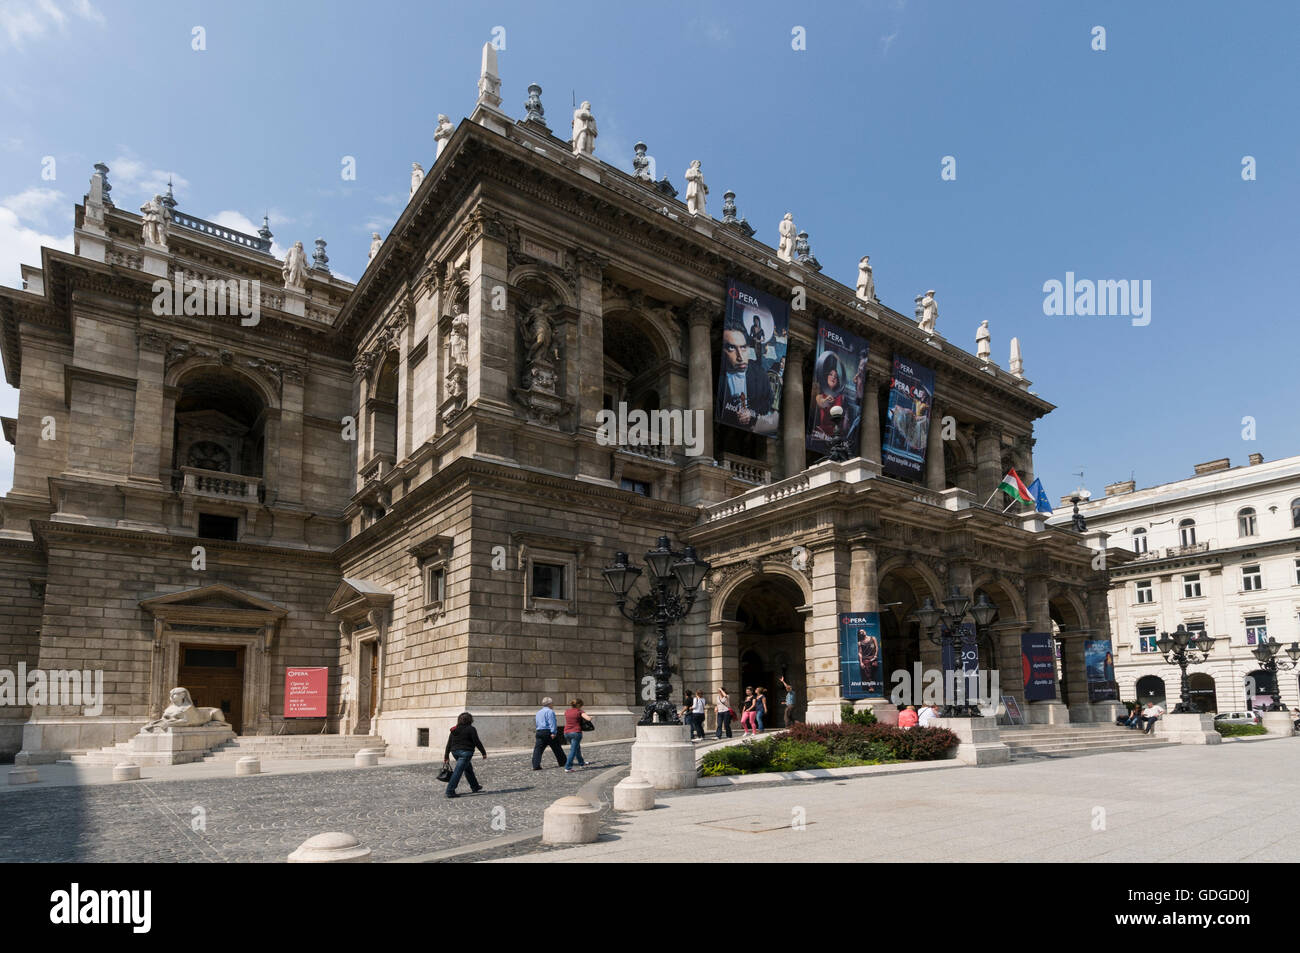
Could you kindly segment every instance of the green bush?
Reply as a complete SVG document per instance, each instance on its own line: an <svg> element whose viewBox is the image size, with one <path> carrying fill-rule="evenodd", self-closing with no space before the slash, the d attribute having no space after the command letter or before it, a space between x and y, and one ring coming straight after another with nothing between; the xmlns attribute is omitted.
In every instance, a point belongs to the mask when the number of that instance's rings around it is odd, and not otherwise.
<svg viewBox="0 0 1300 953"><path fill-rule="evenodd" d="M769 772L786 772L820 768L859 766L892 760L887 746L876 743L861 744L853 748L845 746L838 753L832 753L825 745L812 741L793 739L787 736L776 736L711 750L701 760L699 771L701 777L716 777Z"/></svg>
<svg viewBox="0 0 1300 953"><path fill-rule="evenodd" d="M846 704L841 706L841 723L847 724L866 725L870 725L877 724L877 719L869 708L856 712L851 704Z"/></svg>
<svg viewBox="0 0 1300 953"><path fill-rule="evenodd" d="M1220 722L1215 724L1215 729L1224 737L1246 736L1255 736L1267 734L1267 730L1263 725L1226 723Z"/></svg>
<svg viewBox="0 0 1300 953"><path fill-rule="evenodd" d="M782 772L803 770L822 766L829 754L824 746L814 743L791 741L781 738L774 748L773 755L767 767L769 771Z"/></svg>
<svg viewBox="0 0 1300 953"><path fill-rule="evenodd" d="M956 735L944 728L921 728L905 729L887 725L801 724L792 727L783 737L793 741L820 743L832 756L849 756L872 760L935 760L944 758L959 744ZM887 752L884 758L879 758L882 752Z"/></svg>

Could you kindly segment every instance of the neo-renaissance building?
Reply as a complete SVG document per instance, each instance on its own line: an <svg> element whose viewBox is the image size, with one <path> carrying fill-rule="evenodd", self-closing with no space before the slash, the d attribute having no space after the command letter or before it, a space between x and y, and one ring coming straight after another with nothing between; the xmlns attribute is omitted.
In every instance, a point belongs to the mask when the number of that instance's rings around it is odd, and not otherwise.
<svg viewBox="0 0 1300 953"><path fill-rule="evenodd" d="M1265 463L1260 454L1249 454L1248 464L1232 467L1228 457L1196 465L1192 477L1139 490L1133 480L1107 485L1104 497L1080 505L1089 529L1108 533L1108 545L1132 552L1132 558L1111 567L1110 614L1117 681L1124 700L1179 700L1181 672L1162 657L1156 645L1161 632L1173 632L1179 624L1215 639L1209 659L1188 669L1191 701L1205 712L1242 710L1270 705L1278 688L1287 707L1300 706L1296 671L1264 672L1253 652L1260 643L1273 639L1286 646L1300 640L1300 455Z"/></svg>
<svg viewBox="0 0 1300 953"><path fill-rule="evenodd" d="M270 233L243 235L170 208L162 241L145 241L143 216L112 204L107 171L99 170L75 216L75 253L43 249L39 266L23 265L24 289L0 289L0 345L7 382L20 389L18 416L3 423L16 455L13 489L0 501L0 668L103 669L108 697L101 715L49 704L0 710L0 749L41 761L126 740L165 707L171 686L188 687L198 705L221 706L239 733L326 732L381 735L393 753L417 754L468 708L489 745L529 744L539 698L582 696L605 738L629 736L643 705L642 679L653 667L653 635L621 617L600 573L621 549L637 561L665 532L714 566L692 613L673 633L674 690L793 683L808 720L837 720L842 699L838 614L879 611L886 672L938 663L939 651L908 617L924 598L984 591L999 608L980 663L999 672L1002 692L1022 699L1021 633L1058 630L1063 661L1062 700L1028 705L1035 720L1107 720L1112 706L1088 703L1082 641L1109 628L1106 573L1092 569L1095 538L981 505L1010 467L1032 481L1035 422L1054 409L1022 378L951 343L980 323L972 314L927 333L914 320L823 275L809 254L787 261L734 215L691 214L669 185L618 170L550 131L536 109L522 121L503 113L488 69L472 116L457 125L355 286L331 276L322 249L297 282L270 252ZM713 423L729 281L807 306L790 311L779 432L769 437ZM818 322L840 326L870 342L858 448L840 464L805 449ZM894 357L934 371L934 398L922 472L912 480L883 473L881 450ZM699 411L707 422L698 456L673 445L609 445L597 429L600 411L621 406ZM199 281L258 281L261 314L158 313L154 283L180 273ZM322 720L284 718L286 667L327 666L330 710Z"/></svg>

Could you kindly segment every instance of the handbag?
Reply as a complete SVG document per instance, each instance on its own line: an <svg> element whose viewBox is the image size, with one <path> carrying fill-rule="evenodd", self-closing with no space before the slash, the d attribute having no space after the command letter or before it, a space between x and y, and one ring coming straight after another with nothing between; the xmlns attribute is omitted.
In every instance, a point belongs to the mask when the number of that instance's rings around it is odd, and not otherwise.
<svg viewBox="0 0 1300 953"><path fill-rule="evenodd" d="M596 731L594 723L587 719L580 716L579 723L580 730L584 733Z"/></svg>
<svg viewBox="0 0 1300 953"><path fill-rule="evenodd" d="M444 783L450 783L453 773L453 769L449 763L444 762L443 766L437 776L437 781Z"/></svg>

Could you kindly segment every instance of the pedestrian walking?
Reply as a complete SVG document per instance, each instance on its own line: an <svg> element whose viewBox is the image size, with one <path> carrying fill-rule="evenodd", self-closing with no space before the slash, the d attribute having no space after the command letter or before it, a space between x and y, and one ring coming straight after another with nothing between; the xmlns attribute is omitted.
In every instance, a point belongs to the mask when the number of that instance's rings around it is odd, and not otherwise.
<svg viewBox="0 0 1300 953"><path fill-rule="evenodd" d="M724 729L728 739L732 737L731 721L733 714L729 697L723 687L719 686L717 690L716 704L717 724L715 735L715 739L721 739Z"/></svg>
<svg viewBox="0 0 1300 953"><path fill-rule="evenodd" d="M561 741L557 718L553 708L553 700L550 696L542 699L542 707L535 715L535 744L532 757L532 770L541 770L541 759L545 751L549 748L556 758L558 766L563 767L566 760Z"/></svg>
<svg viewBox="0 0 1300 953"><path fill-rule="evenodd" d="M471 764L475 749L482 753L482 758L487 759L487 753L473 725L473 719L471 713L465 712L458 716L456 726L450 730L444 753L444 767L450 764L450 757L455 757L456 763L445 793L446 798L454 798L459 796L456 790L463 775L469 782L472 793L479 793L483 788L479 783Z"/></svg>
<svg viewBox="0 0 1300 953"><path fill-rule="evenodd" d="M756 734L754 726L754 713L755 699L753 687L746 687L744 700L742 704L741 719L741 724L744 730L741 737L748 737L751 733Z"/></svg>
<svg viewBox="0 0 1300 953"><path fill-rule="evenodd" d="M568 758L565 764L565 771L572 773L575 761L579 767L585 767L586 763L581 752L581 743L583 735L583 722L588 720L582 708L584 701L580 698L574 698L570 702L565 714L564 736L570 747Z"/></svg>
<svg viewBox="0 0 1300 953"><path fill-rule="evenodd" d="M780 681L786 692L784 702L784 723L786 728L790 727L795 723L794 715L796 699L796 693L793 686L787 682L784 676L780 676Z"/></svg>
<svg viewBox="0 0 1300 953"><path fill-rule="evenodd" d="M766 694L766 687L758 687L755 691L755 720L756 726L755 733L761 733L764 729L765 720L768 713Z"/></svg>
<svg viewBox="0 0 1300 953"><path fill-rule="evenodd" d="M706 701L703 691L696 690L694 698L692 702L692 714L694 727L694 731L697 731L701 740L706 738L705 726L706 708Z"/></svg>

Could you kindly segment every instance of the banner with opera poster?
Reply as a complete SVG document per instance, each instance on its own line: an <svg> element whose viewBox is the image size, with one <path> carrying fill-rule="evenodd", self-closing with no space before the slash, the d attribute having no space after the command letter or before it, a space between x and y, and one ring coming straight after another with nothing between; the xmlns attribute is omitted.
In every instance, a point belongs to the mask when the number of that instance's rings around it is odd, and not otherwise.
<svg viewBox="0 0 1300 953"><path fill-rule="evenodd" d="M722 350L715 401L715 422L775 439L780 432L780 414L788 336L788 303L735 280L729 280L722 339Z"/></svg>
<svg viewBox="0 0 1300 953"><path fill-rule="evenodd" d="M924 479L926 450L934 392L934 371L894 354L887 414L887 425L882 448L882 469L888 475L910 480Z"/></svg>
<svg viewBox="0 0 1300 953"><path fill-rule="evenodd" d="M866 377L869 345L865 339L823 320L819 322L806 437L806 448L822 454L829 452L835 441L835 424L832 409L837 406L843 410L840 426L850 457L859 456L861 415Z"/></svg>
<svg viewBox="0 0 1300 953"><path fill-rule="evenodd" d="M885 694L879 616L878 612L842 613L840 617L840 640L841 694L845 699L883 698Z"/></svg>
<svg viewBox="0 0 1300 953"><path fill-rule="evenodd" d="M1051 633L1027 633L1021 635L1022 645L1022 667L1024 696L1026 701L1039 701L1056 699L1056 660Z"/></svg>
<svg viewBox="0 0 1300 953"><path fill-rule="evenodd" d="M1087 640L1084 644L1086 677L1089 701L1093 702L1118 700L1115 678L1111 640Z"/></svg>

